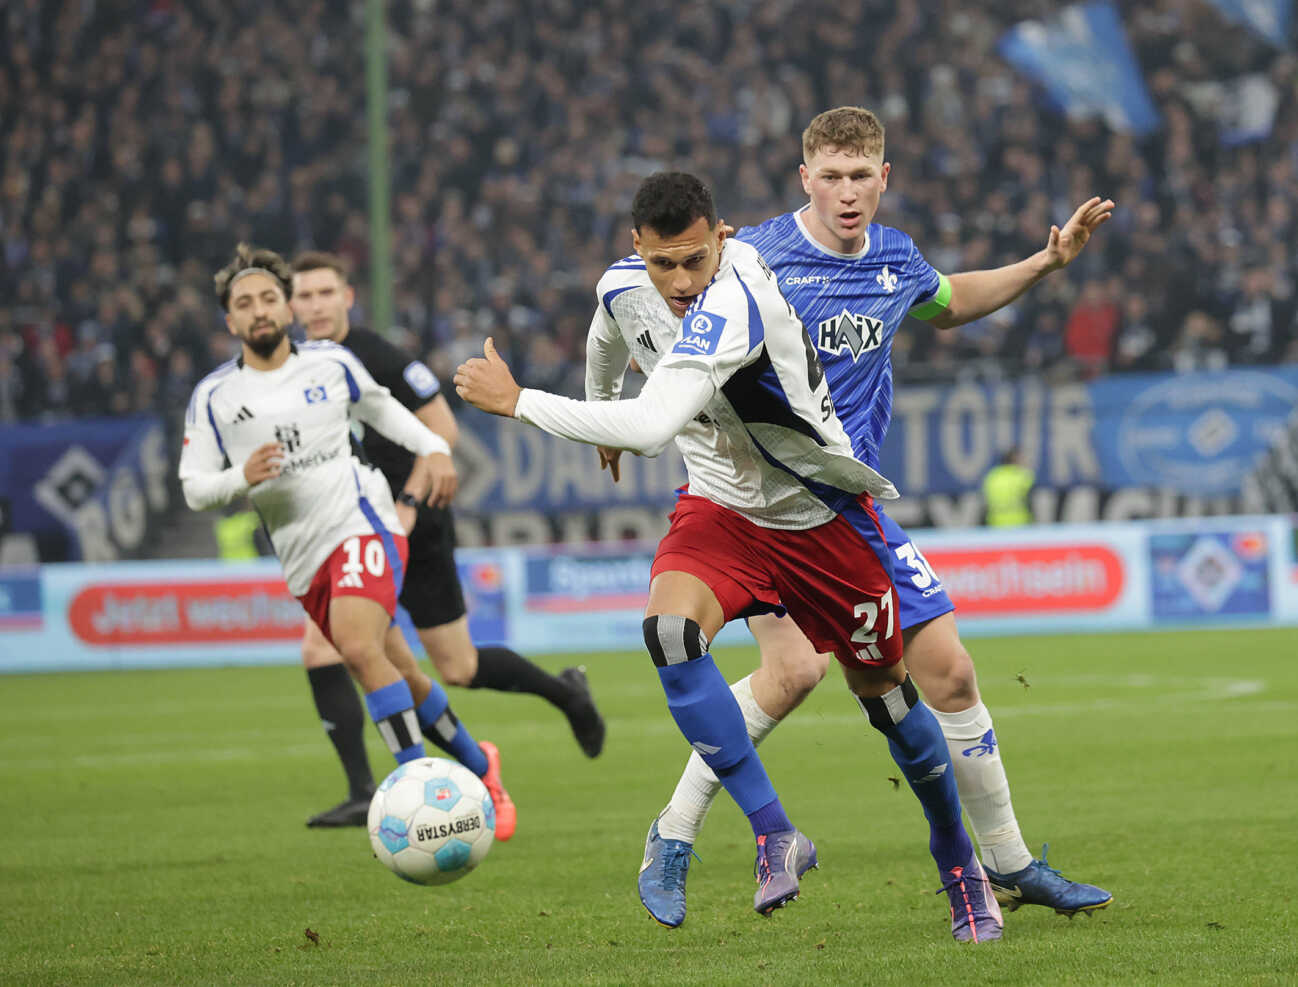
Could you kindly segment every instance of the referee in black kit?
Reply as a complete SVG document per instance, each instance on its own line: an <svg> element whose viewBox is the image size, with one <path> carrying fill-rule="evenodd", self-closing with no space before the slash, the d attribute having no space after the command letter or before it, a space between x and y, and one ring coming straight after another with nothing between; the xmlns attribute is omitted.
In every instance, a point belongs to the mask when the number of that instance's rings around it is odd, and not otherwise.
<svg viewBox="0 0 1298 987"><path fill-rule="evenodd" d="M448 507L429 507L404 490L414 463L412 454L369 429L360 441L367 460L384 474L392 490L399 517L409 530L409 557L400 602L405 607L436 670L445 684L538 695L564 712L584 753L593 758L602 751L606 725L596 708L583 669L571 666L555 677L511 649L496 646L477 648L470 638L466 610L454 558L454 526ZM342 258L313 250L295 258L291 304L309 339L328 339L350 348L374 378L431 429L454 446L459 430L433 371L373 331L350 326L349 313L355 299ZM341 659L318 628L308 618L301 650L319 715L340 757L349 785L348 799L308 820L308 826L364 826L374 784L363 741L364 715L356 691Z"/></svg>

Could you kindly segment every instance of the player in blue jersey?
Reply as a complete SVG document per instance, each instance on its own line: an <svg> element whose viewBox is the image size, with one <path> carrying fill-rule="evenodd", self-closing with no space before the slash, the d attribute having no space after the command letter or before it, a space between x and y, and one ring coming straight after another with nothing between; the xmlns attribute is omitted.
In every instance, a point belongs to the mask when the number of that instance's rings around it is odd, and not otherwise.
<svg viewBox="0 0 1298 987"><path fill-rule="evenodd" d="M906 233L873 222L892 167L884 159L884 129L872 112L856 107L840 107L818 115L804 131L801 176L808 205L737 233L737 239L757 247L818 348L836 409L859 457L875 469L891 414L893 385L890 352L893 338L908 313L944 330L981 318L1011 302L1036 282L1076 258L1093 232L1110 217L1114 202L1094 198L1080 206L1062 228L1052 226L1044 250L1004 268L944 276L929 265ZM953 762L960 795L997 897L1012 910L1023 904L1041 904L1070 915L1106 907L1112 895L1096 886L1071 882L1030 853L1020 834L992 720L979 695L973 663L958 636L951 598L915 543L880 505L877 512L894 561L906 663L941 725ZM760 669L733 685L754 743L760 742L819 682L829 664L787 619L765 615L749 620L761 652ZM658 819L654 865L639 874L640 896L651 915L685 917L685 880L694 843L719 786L703 761L693 755L670 801Z"/></svg>

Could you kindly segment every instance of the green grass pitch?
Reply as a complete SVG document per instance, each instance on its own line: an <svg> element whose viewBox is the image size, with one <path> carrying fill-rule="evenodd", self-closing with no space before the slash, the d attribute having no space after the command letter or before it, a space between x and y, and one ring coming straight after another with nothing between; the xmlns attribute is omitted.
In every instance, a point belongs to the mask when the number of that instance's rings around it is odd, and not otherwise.
<svg viewBox="0 0 1298 987"><path fill-rule="evenodd" d="M648 657L637 653L584 657L610 727L606 752L595 762L584 760L559 715L535 698L452 690L453 705L478 736L497 741L519 814L519 833L461 882L440 888L407 886L373 859L363 830L307 831L303 819L342 796L342 774L314 716L302 670L288 667L0 677L0 984L465 984L469 983L878 984L1291 984L1298 981L1298 916L1294 891L1298 838L1298 632L1244 630L971 640L984 696L994 716L1025 837L1068 875L1106 886L1116 898L1106 912L1070 920L1036 907L1008 914L1003 942L965 947L952 942L920 809L904 785L895 791L885 745L851 702L836 670L761 750L788 810L818 844L822 868L804 878L802 899L767 919L752 913L752 834L731 801L717 801L690 873L688 920L675 932L655 926L638 903L634 884L646 827L669 794L684 758ZM731 679L750 669L754 652L735 648L717 656ZM371 728L371 760L379 778L391 764Z"/></svg>

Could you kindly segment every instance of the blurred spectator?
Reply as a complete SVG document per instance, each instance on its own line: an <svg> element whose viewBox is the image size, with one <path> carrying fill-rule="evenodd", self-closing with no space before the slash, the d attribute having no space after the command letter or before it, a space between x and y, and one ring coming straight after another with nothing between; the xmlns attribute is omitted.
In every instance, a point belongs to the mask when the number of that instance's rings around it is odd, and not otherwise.
<svg viewBox="0 0 1298 987"><path fill-rule="evenodd" d="M1153 369L1159 353L1159 339L1148 318L1148 300L1144 294L1136 293L1125 297L1122 319L1115 343L1113 369L1121 371L1140 371Z"/></svg>
<svg viewBox="0 0 1298 987"><path fill-rule="evenodd" d="M1081 261L995 319L953 334L917 326L897 344L900 381L962 372L1088 374L1294 359L1298 159L1298 63L1196 0L1118 5L1165 128L1146 142L1057 114L994 53L1008 26L1051 9L1037 0L911 4L723 0L687 8L666 24L653 4L536 0L521 17L518 5L464 0L392 0L388 3L394 314L443 377L490 332L511 358L538 362L527 373L577 394L594 282L608 262L629 253L628 200L641 177L658 168L685 167L714 182L723 216L736 227L800 205L799 131L816 111L849 100L874 107L886 122L893 170L879 220L905 229L941 271L993 266L1040 249L1047 230L1090 194L1112 195L1119 210ZM0 331L20 336L0 357L0 416L44 417L118 409L177 411L193 378L228 357L228 338L210 291L210 272L241 237L290 253L317 246L350 259L361 299L368 297L367 168L362 6L340 0L113 4L65 0L15 0L0 10L0 210Z"/></svg>
<svg viewBox="0 0 1298 987"><path fill-rule="evenodd" d="M1092 280L1085 283L1065 326L1064 335L1065 350L1076 362L1085 376L1090 377L1100 373L1108 364L1119 319L1118 307L1108 284L1104 281Z"/></svg>
<svg viewBox="0 0 1298 987"><path fill-rule="evenodd" d="M1172 369L1181 372L1222 369L1228 365L1229 357L1224 341L1224 334L1220 323L1205 312L1196 310L1188 314L1170 354Z"/></svg>

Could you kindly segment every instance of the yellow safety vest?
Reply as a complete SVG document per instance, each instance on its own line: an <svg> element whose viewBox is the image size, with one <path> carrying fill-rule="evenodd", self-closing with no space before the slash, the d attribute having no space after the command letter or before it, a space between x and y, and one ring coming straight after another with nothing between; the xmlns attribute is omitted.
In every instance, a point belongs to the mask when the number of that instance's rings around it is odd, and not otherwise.
<svg viewBox="0 0 1298 987"><path fill-rule="evenodd" d="M1002 464L991 469L984 478L983 487L987 510L987 525L1002 527L1027 525L1032 522L1027 496L1035 481L1033 471L1016 464Z"/></svg>
<svg viewBox="0 0 1298 987"><path fill-rule="evenodd" d="M261 522L257 514L252 511L243 511L226 517L219 518L214 525L216 539L220 558L225 561L238 561L260 558L254 539Z"/></svg>

